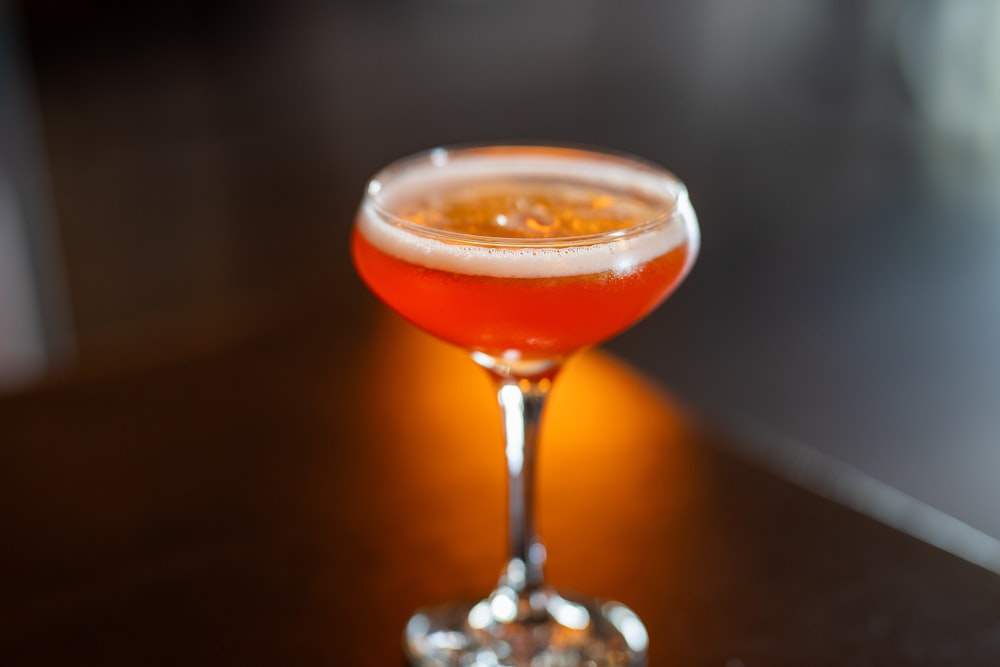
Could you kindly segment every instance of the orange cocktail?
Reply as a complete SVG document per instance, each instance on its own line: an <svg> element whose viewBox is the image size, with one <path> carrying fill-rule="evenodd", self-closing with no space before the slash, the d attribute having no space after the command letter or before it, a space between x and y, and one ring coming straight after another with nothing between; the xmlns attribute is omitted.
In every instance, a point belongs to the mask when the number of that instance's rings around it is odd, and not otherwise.
<svg viewBox="0 0 1000 667"><path fill-rule="evenodd" d="M537 359L560 357L613 336L653 310L679 282L691 263L698 239L675 212L688 204L674 192L652 186L633 165L601 164L600 169L581 169L576 151L541 149L527 163L540 172L527 179L515 171L526 163L506 156L500 148L497 153L429 171L382 204L362 207L352 243L356 267L367 284L390 307L420 328L461 347L499 357Z"/></svg>
<svg viewBox="0 0 1000 667"><path fill-rule="evenodd" d="M419 328L468 350L492 377L502 418L508 489L508 558L495 589L480 601L450 603L418 610L404 629L404 648L416 667L570 667L639 667L644 664L648 637L639 617L619 603L568 594L548 586L543 575L545 553L534 527L534 475L539 425L545 400L564 359L577 350L615 335L650 312L676 287L690 268L698 249L699 231L684 186L667 171L639 160L592 151L532 146L502 146L436 150L395 163L372 178L355 221L351 249L359 274L380 299Z"/></svg>

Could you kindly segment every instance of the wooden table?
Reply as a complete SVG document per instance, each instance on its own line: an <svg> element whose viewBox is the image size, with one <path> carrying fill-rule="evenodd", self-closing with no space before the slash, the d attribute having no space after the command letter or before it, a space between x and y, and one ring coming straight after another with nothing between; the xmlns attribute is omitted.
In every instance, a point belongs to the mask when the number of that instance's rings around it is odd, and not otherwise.
<svg viewBox="0 0 1000 667"><path fill-rule="evenodd" d="M403 663L399 639L405 620L417 605L489 590L503 560L503 472L499 430L487 379L461 354L376 309L350 337L332 322L317 321L143 370L67 378L0 402L0 665L390 665ZM547 417L540 463L540 527L550 553L548 575L555 585L624 601L641 615L651 635L650 665L995 665L1000 657L1000 580L989 573L790 484L741 460L731 445L620 361L596 350L574 360L557 383Z"/></svg>

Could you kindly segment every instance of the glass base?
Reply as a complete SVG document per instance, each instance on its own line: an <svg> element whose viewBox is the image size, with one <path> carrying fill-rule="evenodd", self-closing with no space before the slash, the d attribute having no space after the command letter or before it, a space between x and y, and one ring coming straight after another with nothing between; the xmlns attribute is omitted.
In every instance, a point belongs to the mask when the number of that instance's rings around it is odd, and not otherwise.
<svg viewBox="0 0 1000 667"><path fill-rule="evenodd" d="M640 667L646 664L647 633L641 621L630 609L618 603L562 595L550 590L534 594L531 599L519 599L500 588L486 600L474 603L456 603L418 610L411 618L404 633L404 646L408 658L415 667L571 667L581 665L589 667Z"/></svg>

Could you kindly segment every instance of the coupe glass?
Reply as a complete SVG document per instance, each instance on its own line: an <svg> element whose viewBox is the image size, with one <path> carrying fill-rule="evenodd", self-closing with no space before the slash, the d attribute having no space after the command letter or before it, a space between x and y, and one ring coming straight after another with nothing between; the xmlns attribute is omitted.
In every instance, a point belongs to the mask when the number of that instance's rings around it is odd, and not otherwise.
<svg viewBox="0 0 1000 667"><path fill-rule="evenodd" d="M412 663L423 666L546 667L644 664L648 637L640 619L623 604L579 597L552 589L543 578L544 549L535 532L533 483L539 422L548 391L563 362L576 351L613 336L648 314L682 281L696 257L700 232L684 186L671 173L640 159L599 151L547 146L502 146L439 148L393 163L370 180L356 219L351 247L357 270L370 289L392 309L419 328L467 350L494 380L502 419L507 467L509 555L496 588L479 602L449 604L416 611L404 631L404 647Z"/></svg>

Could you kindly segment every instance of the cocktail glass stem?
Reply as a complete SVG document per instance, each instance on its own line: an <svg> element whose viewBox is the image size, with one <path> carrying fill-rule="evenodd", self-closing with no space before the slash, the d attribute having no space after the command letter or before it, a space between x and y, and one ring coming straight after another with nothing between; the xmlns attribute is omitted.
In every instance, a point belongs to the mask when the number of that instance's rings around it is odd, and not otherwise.
<svg viewBox="0 0 1000 667"><path fill-rule="evenodd" d="M481 353L473 353L473 359L491 373L502 419L508 482L508 559L497 586L487 598L471 604L449 604L418 610L407 625L403 641L408 655L416 667L577 667L643 667L648 636L636 614L623 605L556 591L545 583L543 573L545 553L535 529L535 476L540 422L552 382L561 365L560 361L508 363Z"/></svg>
<svg viewBox="0 0 1000 667"><path fill-rule="evenodd" d="M507 471L509 558L499 583L500 588L506 587L516 594L518 601L518 618L540 613L545 607L543 569L546 551L538 539L535 524L535 472L540 420L551 383L551 377L532 379L494 374L502 420Z"/></svg>

